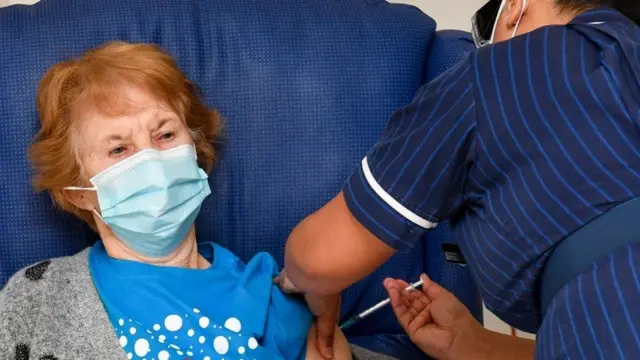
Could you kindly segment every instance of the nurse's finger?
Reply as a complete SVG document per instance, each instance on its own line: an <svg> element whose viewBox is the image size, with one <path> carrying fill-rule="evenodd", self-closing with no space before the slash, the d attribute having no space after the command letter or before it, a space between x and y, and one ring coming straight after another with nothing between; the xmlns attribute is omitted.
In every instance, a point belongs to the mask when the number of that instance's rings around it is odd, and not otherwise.
<svg viewBox="0 0 640 360"><path fill-rule="evenodd" d="M390 299L392 308L395 315L400 325L405 329L408 325L413 317L412 313L409 311L409 307L407 305L403 300L402 294L403 288L397 285L394 280L390 279L386 279L384 283L386 289Z"/></svg>
<svg viewBox="0 0 640 360"><path fill-rule="evenodd" d="M406 289L409 285L408 283L402 280L391 278L386 278L383 283L383 285L387 290L390 288L394 288L398 290L399 291Z"/></svg>
<svg viewBox="0 0 640 360"><path fill-rule="evenodd" d="M336 323L338 318L328 317L318 317L316 321L317 329L317 338L316 343L318 350L322 356L326 359L333 359L333 347Z"/></svg>
<svg viewBox="0 0 640 360"><path fill-rule="evenodd" d="M422 291L416 290L404 290L401 294L404 303L413 316L416 316L424 310L431 302L428 298Z"/></svg>
<svg viewBox="0 0 640 360"><path fill-rule="evenodd" d="M393 282L394 286L398 286L399 288L404 289L408 288L410 285L410 284L403 280L399 279L391 279Z"/></svg>
<svg viewBox="0 0 640 360"><path fill-rule="evenodd" d="M426 294L430 301L433 301L439 298L444 297L453 296L451 293L429 278L426 274L423 274L419 277L423 280L422 291Z"/></svg>
<svg viewBox="0 0 640 360"><path fill-rule="evenodd" d="M316 317L317 338L316 343L318 350L325 359L333 359L333 345L336 326L338 322L340 311L341 298L339 294L323 296L307 296L307 302L312 312Z"/></svg>
<svg viewBox="0 0 640 360"><path fill-rule="evenodd" d="M433 321L430 312L430 306L425 306L419 311L415 315L405 328L405 332L411 337L415 336L417 332L429 325L433 325Z"/></svg>
<svg viewBox="0 0 640 360"><path fill-rule="evenodd" d="M407 288L406 283L406 282L399 280L391 280L388 284L400 294L400 298L406 307L410 310L413 302L413 297L409 296L407 296L408 293L406 289ZM427 296L423 294L422 294L422 296Z"/></svg>

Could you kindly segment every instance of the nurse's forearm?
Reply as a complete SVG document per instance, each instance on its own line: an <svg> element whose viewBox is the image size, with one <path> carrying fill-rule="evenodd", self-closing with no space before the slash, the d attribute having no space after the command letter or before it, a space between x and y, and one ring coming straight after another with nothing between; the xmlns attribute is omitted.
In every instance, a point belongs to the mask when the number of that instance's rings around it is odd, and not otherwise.
<svg viewBox="0 0 640 360"><path fill-rule="evenodd" d="M393 255L394 250L376 238L355 219L349 210L341 193L322 208L302 221L292 232L286 244L285 257L285 271L290 281L302 291L318 294L331 294L339 292L368 275L385 262Z"/></svg>
<svg viewBox="0 0 640 360"><path fill-rule="evenodd" d="M459 356L460 360L464 359L489 360L530 360L534 359L535 347L535 341L486 330L478 343L480 347L473 349L472 354L466 354Z"/></svg>

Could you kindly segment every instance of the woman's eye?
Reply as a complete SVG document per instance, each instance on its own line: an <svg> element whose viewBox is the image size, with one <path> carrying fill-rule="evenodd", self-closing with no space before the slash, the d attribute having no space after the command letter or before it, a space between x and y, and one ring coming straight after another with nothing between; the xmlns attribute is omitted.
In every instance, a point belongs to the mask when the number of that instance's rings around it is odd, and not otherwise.
<svg viewBox="0 0 640 360"><path fill-rule="evenodd" d="M173 132L169 132L162 134L159 138L159 140L166 141L173 139L175 135Z"/></svg>
<svg viewBox="0 0 640 360"><path fill-rule="evenodd" d="M122 146L119 146L115 148L111 150L110 149L109 155L112 156L117 156L121 155L126 151L126 147Z"/></svg>

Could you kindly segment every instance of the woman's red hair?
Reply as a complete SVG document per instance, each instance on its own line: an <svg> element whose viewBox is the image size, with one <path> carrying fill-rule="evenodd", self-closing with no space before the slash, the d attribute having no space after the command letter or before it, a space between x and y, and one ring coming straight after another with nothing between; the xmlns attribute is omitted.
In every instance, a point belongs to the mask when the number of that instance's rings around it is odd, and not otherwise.
<svg viewBox="0 0 640 360"><path fill-rule="evenodd" d="M88 183L84 177L74 141L77 118L82 108L92 107L107 115L118 115L126 110L122 98L123 87L132 86L147 91L178 114L187 125L193 138L200 164L206 171L210 171L215 161L216 153L214 146L217 142L221 127L221 119L218 112L206 106L199 97L196 86L187 79L171 56L161 50L158 46L147 44L132 44L121 42L111 42L86 53L81 57L56 64L47 71L41 81L38 89L37 104L41 126L29 151L29 157L35 169L34 186L37 191L48 191L57 205L83 219L95 228L93 217L89 212L73 206L64 195L64 187Z"/></svg>

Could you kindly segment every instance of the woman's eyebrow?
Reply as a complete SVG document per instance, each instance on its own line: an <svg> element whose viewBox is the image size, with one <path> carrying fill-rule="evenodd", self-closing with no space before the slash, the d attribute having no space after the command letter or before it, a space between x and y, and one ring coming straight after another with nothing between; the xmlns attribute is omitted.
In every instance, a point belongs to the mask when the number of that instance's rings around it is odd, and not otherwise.
<svg viewBox="0 0 640 360"><path fill-rule="evenodd" d="M129 137L130 136L125 134L119 133L113 133L103 138L97 143L100 145L107 146L112 143L124 140L124 139Z"/></svg>
<svg viewBox="0 0 640 360"><path fill-rule="evenodd" d="M152 131L155 131L162 128L164 126L176 120L178 120L174 117L164 117L166 118L162 118L152 129Z"/></svg>

